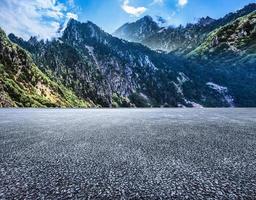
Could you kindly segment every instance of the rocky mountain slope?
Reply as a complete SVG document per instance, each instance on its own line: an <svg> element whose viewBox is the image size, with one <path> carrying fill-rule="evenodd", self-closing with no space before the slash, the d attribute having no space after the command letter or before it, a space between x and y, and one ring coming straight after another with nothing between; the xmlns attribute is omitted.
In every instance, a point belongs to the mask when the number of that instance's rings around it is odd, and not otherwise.
<svg viewBox="0 0 256 200"><path fill-rule="evenodd" d="M135 42L139 42L155 50L161 50L169 52L175 52L179 54L186 54L192 51L196 48L207 38L209 33L216 29L221 27L235 20L240 17L244 16L256 10L256 3L252 3L244 7L244 8L233 13L230 13L222 18L215 20L209 17L202 18L195 24L189 24L185 27L181 26L177 27L161 27L157 26L157 23L153 21L153 19L147 16L141 19L134 23L126 24L119 28L114 34L116 36L126 40Z"/></svg>
<svg viewBox="0 0 256 200"><path fill-rule="evenodd" d="M44 74L39 70L25 50L14 44L10 42L6 35L2 29L0 29L0 107L87 107L91 104L87 102L80 99L71 91L66 88L62 85L52 81Z"/></svg>
<svg viewBox="0 0 256 200"><path fill-rule="evenodd" d="M228 58L232 58L232 64L250 64L250 62L255 63L256 49L256 11L239 18L219 28L218 28L211 32L201 45L200 45L187 56L192 57L208 60L210 59L217 62L224 61L227 63L230 61ZM237 59L235 63L234 59Z"/></svg>
<svg viewBox="0 0 256 200"><path fill-rule="evenodd" d="M147 16L132 24L126 24L117 31L125 36L129 35L129 40L145 44L148 39L152 42L156 42L163 50L174 51L170 53L153 50L141 44L119 39L105 32L91 22L82 23L75 20L70 20L62 36L51 41L39 41L34 37L27 41L12 34L9 35L10 40L26 50L25 55L29 52L33 60L33 66L38 66L41 71L42 76L47 77L56 87L69 88L71 93L78 102L91 102L90 105L97 105L105 107L149 107L153 106L180 107L211 107L256 106L256 95L255 44L255 4L250 4L240 11L230 14L219 20L215 20L208 17L202 19L196 24L191 24L186 27L172 28L161 28L151 17ZM166 46L156 40L156 34L163 41L169 44ZM61 98L53 87L51 95L55 94ZM36 87L36 85L27 85L24 89ZM18 106L21 99L17 98L15 102ZM6 89L6 81L1 86ZM13 73L7 72L3 77ZM71 101L68 106L75 105ZM25 80L30 84L31 80ZM22 77L25 72L21 71ZM30 106L33 104L24 104Z"/></svg>
<svg viewBox="0 0 256 200"><path fill-rule="evenodd" d="M254 12L239 18L223 26L212 31L201 45L187 55L188 58L194 60L196 63L204 65L204 77L211 77L213 81L221 83L231 89L234 96L236 96L236 105L241 106L250 106L254 105L256 97L256 31L256 10Z"/></svg>
<svg viewBox="0 0 256 200"><path fill-rule="evenodd" d="M226 101L224 96L229 92L221 93L207 86L205 81L202 81L190 72L195 66L174 55L158 53L147 48L142 45L121 40L106 33L91 22L81 23L75 20L71 20L63 34L63 36L50 42L43 42L37 41L33 38L26 42L12 35L9 36L13 41L30 51L39 68L57 81L61 82L66 86L73 89L80 98L89 99L102 106L127 107L135 106L139 107L158 106L231 106L230 102Z"/></svg>
<svg viewBox="0 0 256 200"><path fill-rule="evenodd" d="M253 106L255 103L256 81L256 62L255 55L256 47L255 28L256 30L255 20L256 4L254 3L246 6L237 12L231 13L220 19L215 20L208 17L200 19L198 23L194 24L189 24L185 27L181 26L177 28L170 27L164 28L162 27L150 33L148 37L144 36L144 39L139 42L153 49L158 49L173 53L187 59L196 66L190 74L190 76L196 75L210 87L218 91L226 91L226 88L233 96L233 102L235 106ZM137 23L127 24L117 31L115 35L125 38L128 30L127 39L134 41L128 35L136 35L130 31L135 24L139 27L139 20ZM123 34L120 36L120 31ZM228 94L226 97L229 99Z"/></svg>

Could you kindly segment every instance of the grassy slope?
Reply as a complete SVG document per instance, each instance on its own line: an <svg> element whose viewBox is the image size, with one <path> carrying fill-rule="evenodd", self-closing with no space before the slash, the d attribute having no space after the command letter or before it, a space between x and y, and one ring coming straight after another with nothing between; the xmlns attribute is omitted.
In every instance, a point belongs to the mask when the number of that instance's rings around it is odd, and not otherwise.
<svg viewBox="0 0 256 200"><path fill-rule="evenodd" d="M41 72L33 62L27 52L18 46L10 42L5 33L0 28L0 107L90 107L92 104L78 98L73 92L66 88L62 85L54 82L49 79L46 75Z"/></svg>
<svg viewBox="0 0 256 200"><path fill-rule="evenodd" d="M211 32L206 40L198 47L193 51L188 54L189 57L200 58L206 60L212 59L216 57L219 59L223 58L226 62L230 61L227 59L231 58L234 64L234 61L245 64L247 62L255 62L256 52L256 12L253 12L245 16L241 17L230 23L226 25Z"/></svg>

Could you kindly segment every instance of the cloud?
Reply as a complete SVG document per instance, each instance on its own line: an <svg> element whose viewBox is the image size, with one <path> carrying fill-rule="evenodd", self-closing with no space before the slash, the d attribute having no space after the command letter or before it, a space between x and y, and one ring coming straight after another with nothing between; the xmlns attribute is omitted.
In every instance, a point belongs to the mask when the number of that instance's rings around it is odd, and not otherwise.
<svg viewBox="0 0 256 200"><path fill-rule="evenodd" d="M58 31L56 35L58 37L60 37L66 28L70 19L73 19L78 20L78 15L77 15L73 13L69 12L66 14L66 18L64 22L60 27L59 25Z"/></svg>
<svg viewBox="0 0 256 200"><path fill-rule="evenodd" d="M188 0L178 0L178 2L179 6L183 7L184 6L188 3Z"/></svg>
<svg viewBox="0 0 256 200"><path fill-rule="evenodd" d="M19 0L0 0L0 26L8 33L13 33L20 37L27 39L31 36L37 36L42 39L50 39L56 36L58 31L62 24L66 22L69 18L73 18L77 19L77 15L69 11L68 5L61 3L57 0L25 0L27 1Z"/></svg>
<svg viewBox="0 0 256 200"><path fill-rule="evenodd" d="M164 0L153 0L154 1L150 4L152 5L159 4L163 4L164 2Z"/></svg>
<svg viewBox="0 0 256 200"><path fill-rule="evenodd" d="M128 4L130 3L129 0L124 0L124 1L121 7L122 7L123 10L127 13L135 16L139 16L144 13L147 9L148 8L142 7L134 7Z"/></svg>
<svg viewBox="0 0 256 200"><path fill-rule="evenodd" d="M167 24L167 20L164 18L160 16L156 16L156 20L160 26L163 26Z"/></svg>
<svg viewBox="0 0 256 200"><path fill-rule="evenodd" d="M77 20L78 19L78 15L74 14L75 13L68 12L67 15L68 20L69 19L73 19Z"/></svg>
<svg viewBox="0 0 256 200"><path fill-rule="evenodd" d="M68 2L70 5L74 5L74 0L68 0Z"/></svg>
<svg viewBox="0 0 256 200"><path fill-rule="evenodd" d="M75 0L67 0L68 5L72 8L75 8L77 6L75 4Z"/></svg>

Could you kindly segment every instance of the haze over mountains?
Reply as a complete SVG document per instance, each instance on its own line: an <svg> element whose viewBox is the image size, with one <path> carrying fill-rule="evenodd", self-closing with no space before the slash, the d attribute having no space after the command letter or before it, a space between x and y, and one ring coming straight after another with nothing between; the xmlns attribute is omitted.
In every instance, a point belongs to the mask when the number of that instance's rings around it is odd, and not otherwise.
<svg viewBox="0 0 256 200"><path fill-rule="evenodd" d="M238 11L229 14L220 19L202 18L195 24L189 24L185 27L160 27L150 16L146 16L136 22L123 25L112 35L105 32L92 22L82 23L73 19L70 20L61 37L48 41L39 41L34 37L27 41L10 34L8 39L2 29L0 36L0 106L5 107L17 106L22 107L93 107L97 106L108 107L158 107L162 106L169 107L236 107L256 106L256 4L251 4Z"/></svg>

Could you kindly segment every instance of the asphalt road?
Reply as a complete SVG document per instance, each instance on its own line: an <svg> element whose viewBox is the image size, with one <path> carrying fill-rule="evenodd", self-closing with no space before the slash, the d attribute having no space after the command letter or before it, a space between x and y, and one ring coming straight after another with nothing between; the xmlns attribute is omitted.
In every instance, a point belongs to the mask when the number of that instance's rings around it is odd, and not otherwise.
<svg viewBox="0 0 256 200"><path fill-rule="evenodd" d="M256 199L256 109L133 109L99 110L9 109L1 109L0 114L0 199L145 199Z"/></svg>

